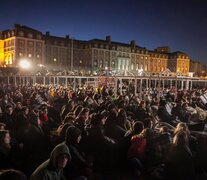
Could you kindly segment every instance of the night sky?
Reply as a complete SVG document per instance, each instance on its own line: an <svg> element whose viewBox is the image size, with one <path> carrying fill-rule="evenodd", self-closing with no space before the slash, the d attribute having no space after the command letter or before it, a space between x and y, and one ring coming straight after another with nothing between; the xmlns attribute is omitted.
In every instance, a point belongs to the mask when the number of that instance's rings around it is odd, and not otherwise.
<svg viewBox="0 0 207 180"><path fill-rule="evenodd" d="M169 46L172 51L182 51L188 54L192 60L202 61L207 65L207 0L201 0L121 0L50 0L2 0L0 4L0 31L13 28L15 23L28 26L43 32L49 31L51 35L63 37L68 34L76 39L82 40L99 39L105 39L105 36L110 35L113 41L128 43L132 40L136 41L137 45L152 50L159 46Z"/></svg>

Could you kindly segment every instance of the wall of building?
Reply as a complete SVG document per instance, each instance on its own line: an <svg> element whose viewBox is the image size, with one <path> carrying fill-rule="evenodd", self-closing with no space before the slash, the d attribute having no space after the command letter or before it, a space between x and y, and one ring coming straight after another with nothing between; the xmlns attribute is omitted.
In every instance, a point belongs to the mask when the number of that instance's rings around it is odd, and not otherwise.
<svg viewBox="0 0 207 180"><path fill-rule="evenodd" d="M77 40L68 36L62 37L51 36L48 31L45 35L38 31L28 27L19 25L15 25L15 29L8 30L1 32L0 49L0 66L17 66L21 58L26 58L35 64L43 64L49 68L66 69L76 71L85 71L91 72L98 71L101 69L109 68L115 71L130 71L136 74L140 69L147 73L159 73L167 70L168 69L173 72L179 72L183 74L188 74L190 65L189 59L187 55L181 52L175 53L170 53L170 48L166 46L157 48L153 51L147 50L146 48L140 47L133 41L127 44L111 41L111 37L107 36L105 40L96 39L88 41Z"/></svg>

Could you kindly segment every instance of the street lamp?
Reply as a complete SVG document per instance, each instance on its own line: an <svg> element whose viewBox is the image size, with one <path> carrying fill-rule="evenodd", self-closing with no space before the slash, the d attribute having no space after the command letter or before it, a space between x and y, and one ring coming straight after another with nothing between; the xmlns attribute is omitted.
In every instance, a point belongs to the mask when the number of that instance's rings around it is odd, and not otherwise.
<svg viewBox="0 0 207 180"><path fill-rule="evenodd" d="M71 37L71 72L73 72L73 48L74 50L73 45L74 37Z"/></svg>
<svg viewBox="0 0 207 180"><path fill-rule="evenodd" d="M80 60L79 63L79 74L82 66L82 60Z"/></svg>
<svg viewBox="0 0 207 180"><path fill-rule="evenodd" d="M141 68L142 69L138 69L138 75L141 75L139 76L143 75L143 69Z"/></svg>
<svg viewBox="0 0 207 180"><path fill-rule="evenodd" d="M29 69L31 65L29 61L25 59L22 59L19 64L19 66L23 69Z"/></svg>

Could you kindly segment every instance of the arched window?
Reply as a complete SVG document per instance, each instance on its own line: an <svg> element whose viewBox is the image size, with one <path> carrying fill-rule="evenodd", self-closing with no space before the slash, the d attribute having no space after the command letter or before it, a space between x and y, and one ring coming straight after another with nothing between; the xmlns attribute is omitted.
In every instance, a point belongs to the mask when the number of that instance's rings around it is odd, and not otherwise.
<svg viewBox="0 0 207 180"><path fill-rule="evenodd" d="M33 38L33 34L31 33L29 33L27 34L28 38Z"/></svg>

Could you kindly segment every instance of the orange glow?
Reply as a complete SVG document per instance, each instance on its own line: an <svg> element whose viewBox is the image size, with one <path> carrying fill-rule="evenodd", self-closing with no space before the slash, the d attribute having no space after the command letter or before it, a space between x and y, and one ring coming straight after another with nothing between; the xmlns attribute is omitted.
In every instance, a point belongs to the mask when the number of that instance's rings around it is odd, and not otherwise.
<svg viewBox="0 0 207 180"><path fill-rule="evenodd" d="M4 41L2 40L0 40L0 66L3 66L4 62Z"/></svg>

